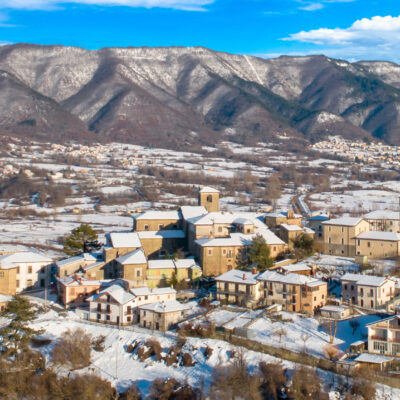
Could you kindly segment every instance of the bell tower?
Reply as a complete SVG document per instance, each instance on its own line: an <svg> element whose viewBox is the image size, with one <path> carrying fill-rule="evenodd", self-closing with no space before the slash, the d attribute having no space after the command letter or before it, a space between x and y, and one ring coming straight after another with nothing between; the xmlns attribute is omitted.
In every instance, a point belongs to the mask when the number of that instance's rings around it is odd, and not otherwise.
<svg viewBox="0 0 400 400"><path fill-rule="evenodd" d="M219 210L219 200L220 192L217 190L213 188L209 187L202 187L198 192L198 204L201 206L205 207L208 212L218 212Z"/></svg>

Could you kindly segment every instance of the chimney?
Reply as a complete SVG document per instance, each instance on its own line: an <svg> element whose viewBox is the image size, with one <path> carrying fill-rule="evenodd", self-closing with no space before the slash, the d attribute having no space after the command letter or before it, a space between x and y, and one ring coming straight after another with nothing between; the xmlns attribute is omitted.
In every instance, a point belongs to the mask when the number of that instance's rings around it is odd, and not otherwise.
<svg viewBox="0 0 400 400"><path fill-rule="evenodd" d="M292 210L288 210L287 213L287 218L290 219L294 218L294 211Z"/></svg>
<svg viewBox="0 0 400 400"><path fill-rule="evenodd" d="M246 275L247 274L243 273L243 280L246 280Z"/></svg>
<svg viewBox="0 0 400 400"><path fill-rule="evenodd" d="M257 273L257 269L254 267L253 266L252 273L255 274Z"/></svg>

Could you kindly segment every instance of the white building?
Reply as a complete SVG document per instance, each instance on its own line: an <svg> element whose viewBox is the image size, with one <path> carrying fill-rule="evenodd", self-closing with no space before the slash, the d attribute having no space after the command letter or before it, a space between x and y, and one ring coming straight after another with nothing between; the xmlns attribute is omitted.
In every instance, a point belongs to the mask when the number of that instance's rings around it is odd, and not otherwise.
<svg viewBox="0 0 400 400"><path fill-rule="evenodd" d="M395 211L383 210L377 210L369 213L364 216L364 219L368 221L371 225L371 230L377 231L400 232L400 213Z"/></svg>
<svg viewBox="0 0 400 400"><path fill-rule="evenodd" d="M31 251L24 251L6 255L0 257L0 269L16 269L16 292L18 293L24 290L31 290L37 288L43 288L49 284L50 279L52 259L45 255Z"/></svg>

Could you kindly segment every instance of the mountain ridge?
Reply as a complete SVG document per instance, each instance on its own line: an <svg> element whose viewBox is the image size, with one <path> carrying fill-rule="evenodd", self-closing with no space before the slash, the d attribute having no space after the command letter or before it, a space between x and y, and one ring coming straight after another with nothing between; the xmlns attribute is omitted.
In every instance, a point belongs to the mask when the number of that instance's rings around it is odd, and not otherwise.
<svg viewBox="0 0 400 400"><path fill-rule="evenodd" d="M391 144L400 144L400 66L394 63L374 61L349 62L326 57L322 55L301 57L287 56L271 59L213 51L204 47L156 47L103 48L98 50L87 50L79 47L14 44L0 47L0 71L10 74L0 93L0 103L3 107L0 130L33 138L45 137L53 141L77 140L88 141L117 141L177 148L215 143L224 140L247 142L262 141L276 142L283 135L314 141L337 134L350 139L381 140ZM10 83L11 75L19 82L18 88ZM23 130L20 125L25 121L30 121Z"/></svg>

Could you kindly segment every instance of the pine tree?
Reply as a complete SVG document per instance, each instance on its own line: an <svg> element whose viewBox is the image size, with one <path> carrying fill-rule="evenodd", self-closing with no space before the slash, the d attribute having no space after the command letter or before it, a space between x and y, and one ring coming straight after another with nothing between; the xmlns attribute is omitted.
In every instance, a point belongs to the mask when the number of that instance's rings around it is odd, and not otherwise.
<svg viewBox="0 0 400 400"><path fill-rule="evenodd" d="M6 311L1 314L10 320L8 325L0 329L0 335L3 339L2 344L10 354L16 354L18 350L26 348L26 346L30 341L32 336L41 332L28 327L28 323L36 318L36 314L31 303L23 297L17 295L8 303Z"/></svg>
<svg viewBox="0 0 400 400"><path fill-rule="evenodd" d="M272 267L273 263L273 260L270 256L270 250L265 240L261 235L257 234L253 239L251 244L248 248L244 248L238 255L237 261L239 268L246 269L254 265L259 271L263 271Z"/></svg>
<svg viewBox="0 0 400 400"><path fill-rule="evenodd" d="M66 239L64 245L64 252L69 255L74 256L82 253L83 252L89 252L95 248L99 248L100 246L97 241L98 237L97 233L90 225L86 224L82 224L77 228L73 229L70 235Z"/></svg>

